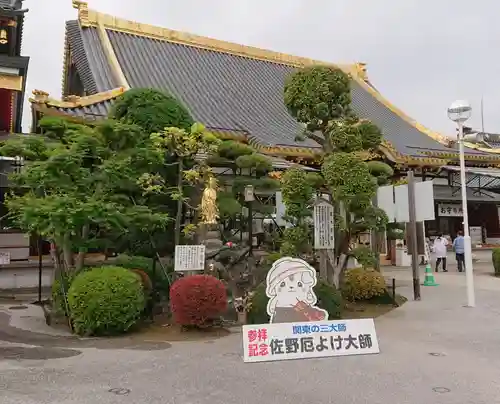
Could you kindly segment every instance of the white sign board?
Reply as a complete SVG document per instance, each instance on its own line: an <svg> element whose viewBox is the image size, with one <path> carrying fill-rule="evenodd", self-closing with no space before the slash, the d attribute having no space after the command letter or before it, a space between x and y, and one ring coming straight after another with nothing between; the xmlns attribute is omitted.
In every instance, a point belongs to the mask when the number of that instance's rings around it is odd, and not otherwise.
<svg viewBox="0 0 500 404"><path fill-rule="evenodd" d="M314 249L334 249L335 246L334 241L334 208L329 202L319 202L314 207L314 212L313 216L314 220Z"/></svg>
<svg viewBox="0 0 500 404"><path fill-rule="evenodd" d="M280 323L256 325L243 325L243 336L244 362L259 362L285 360L368 354L376 354L380 352L377 336L373 319L359 319L355 320L336 320L317 322L289 323Z"/></svg>
<svg viewBox="0 0 500 404"><path fill-rule="evenodd" d="M482 244L482 227L480 226L470 226L469 229L470 236L471 238L471 242L473 245Z"/></svg>
<svg viewBox="0 0 500 404"><path fill-rule="evenodd" d="M389 186L379 187L377 195L378 205L387 215L390 222L405 223L409 222L409 208L408 185L404 184L396 186ZM433 185L433 181L415 182L415 199L416 221L421 222L435 219L434 202Z"/></svg>
<svg viewBox="0 0 500 404"><path fill-rule="evenodd" d="M395 211L396 215L395 220L398 223L405 223L409 222L409 208L408 187L405 183L404 185L394 186L395 202L394 200L395 206Z"/></svg>
<svg viewBox="0 0 500 404"><path fill-rule="evenodd" d="M422 222L430 220L435 220L435 208L433 186L433 181L425 181L421 182L415 183L416 221L418 222Z"/></svg>
<svg viewBox="0 0 500 404"><path fill-rule="evenodd" d="M439 203L438 206L438 216L443 217L463 217L463 211L462 206L461 204L447 203Z"/></svg>
<svg viewBox="0 0 500 404"><path fill-rule="evenodd" d="M11 260L11 257L9 252L0 252L0 265L9 265Z"/></svg>
<svg viewBox="0 0 500 404"><path fill-rule="evenodd" d="M204 270L205 264L205 245L176 245L175 250L175 271L187 271Z"/></svg>
<svg viewBox="0 0 500 404"><path fill-rule="evenodd" d="M382 186L377 189L377 206L383 210L389 218L389 222L394 222L396 216L394 198L394 186L390 185L386 186Z"/></svg>

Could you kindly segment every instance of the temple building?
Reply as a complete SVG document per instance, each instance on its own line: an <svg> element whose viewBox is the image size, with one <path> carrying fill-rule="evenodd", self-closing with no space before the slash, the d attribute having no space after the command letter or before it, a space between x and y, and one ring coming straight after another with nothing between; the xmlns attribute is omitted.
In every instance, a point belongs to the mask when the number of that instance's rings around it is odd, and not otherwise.
<svg viewBox="0 0 500 404"><path fill-rule="evenodd" d="M29 57L21 56L21 47L25 12L29 11L23 7L23 0L0 0L0 139L5 139L17 133L22 133L22 122L24 95L29 62ZM29 255L29 241L23 234L2 225L0 229L0 254L7 253L14 259L23 259ZM0 157L0 169L2 173L0 177L0 218L4 217L6 212L3 202L8 186L7 176L2 174L16 169L18 161L7 157Z"/></svg>
<svg viewBox="0 0 500 404"><path fill-rule="evenodd" d="M84 1L72 0L78 17L66 23L65 52L62 82L62 100L58 100L41 90L35 91L31 102L33 114L33 130L37 132L37 124L41 117L47 115L69 116L76 119L93 120L106 118L114 99L130 88L154 88L168 92L180 100L189 110L195 119L222 137L238 140L252 145L262 153L313 167L318 167L320 147L311 140L296 142L296 137L303 127L291 117L283 103L283 88L286 77L295 70L305 66L329 63L231 43L125 20L90 9ZM421 180L434 179L434 191L436 203L436 221L426 223L428 234L444 233L454 235L462 226L458 165L459 157L457 143L450 138L424 127L388 101L369 80L365 63L337 65L352 77L352 107L360 117L370 120L380 128L384 137L383 145L369 158L383 160L392 165L400 177L411 168ZM481 227L481 234L486 234L489 242L500 241L499 209L500 205L500 169L500 151L496 137L485 136L482 142L466 142L466 158L469 195L470 226Z"/></svg>

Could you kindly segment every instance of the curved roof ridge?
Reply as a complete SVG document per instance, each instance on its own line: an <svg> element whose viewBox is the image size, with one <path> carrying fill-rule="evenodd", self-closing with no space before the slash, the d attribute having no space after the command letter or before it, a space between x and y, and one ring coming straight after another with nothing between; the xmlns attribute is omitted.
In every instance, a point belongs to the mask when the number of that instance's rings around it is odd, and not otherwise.
<svg viewBox="0 0 500 404"><path fill-rule="evenodd" d="M62 100L58 100L50 98L47 92L40 90L34 90L33 93L34 97L29 99L30 103L44 104L50 107L69 109L79 108L93 105L99 103L114 99L123 94L127 89L123 87L119 87L114 89L82 97L71 95L66 97Z"/></svg>
<svg viewBox="0 0 500 404"><path fill-rule="evenodd" d="M89 8L87 2L79 0L72 0L74 8L78 9L78 19L82 27L96 27L101 24L107 29L143 37L166 41L240 56L254 59L267 61L294 67L302 67L310 65L332 65L337 67L352 75L366 77L366 68L364 63L336 64L287 54L245 45L238 44L156 26L132 21L105 14Z"/></svg>

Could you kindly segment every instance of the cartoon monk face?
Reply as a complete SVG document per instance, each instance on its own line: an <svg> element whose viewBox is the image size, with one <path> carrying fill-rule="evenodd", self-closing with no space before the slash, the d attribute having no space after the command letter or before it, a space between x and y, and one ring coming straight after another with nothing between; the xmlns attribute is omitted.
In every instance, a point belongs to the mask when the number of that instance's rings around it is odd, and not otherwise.
<svg viewBox="0 0 500 404"><path fill-rule="evenodd" d="M271 322L275 322L278 317L278 322L306 321L304 315L299 313L304 307L308 307L317 312L321 312L324 318L328 318L328 313L325 311L316 307L317 298L313 289L317 282L316 274L316 270L306 262L300 259L288 257L284 257L274 262L274 263L267 275L266 284L267 282L266 294L269 298L267 306L267 311ZM284 321L284 315L289 321Z"/></svg>
<svg viewBox="0 0 500 404"><path fill-rule="evenodd" d="M296 305L298 301L306 302L310 304L313 303L312 288L314 281L311 275L308 271L300 271L300 270L287 276L275 287L276 305L278 307L288 307Z"/></svg>

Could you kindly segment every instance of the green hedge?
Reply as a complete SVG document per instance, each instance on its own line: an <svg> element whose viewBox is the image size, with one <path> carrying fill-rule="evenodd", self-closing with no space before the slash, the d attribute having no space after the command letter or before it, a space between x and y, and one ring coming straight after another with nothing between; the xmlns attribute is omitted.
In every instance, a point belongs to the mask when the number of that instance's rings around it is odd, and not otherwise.
<svg viewBox="0 0 500 404"><path fill-rule="evenodd" d="M329 313L329 319L341 319L342 303L342 297L339 291L333 286L319 280L314 290L318 299L317 306L325 310ZM247 322L250 324L263 324L269 322L269 317L267 313L267 306L268 298L265 293L266 287L265 283L261 283L255 290L251 300L251 305L247 317Z"/></svg>
<svg viewBox="0 0 500 404"><path fill-rule="evenodd" d="M128 331L140 318L145 306L145 297L140 277L129 269L111 266L103 266L88 270L77 275L70 286L68 294L68 301L71 318L75 332L80 335L111 335L118 334Z"/></svg>
<svg viewBox="0 0 500 404"><path fill-rule="evenodd" d="M168 299L170 286L169 282L164 273L160 263L157 262L155 270L153 272L153 260L154 259L140 256L131 256L124 254L120 254L116 259L114 263L117 266L129 269L139 269L145 272L149 277L156 293L158 293L162 298ZM166 267L168 273L173 272L173 268Z"/></svg>

